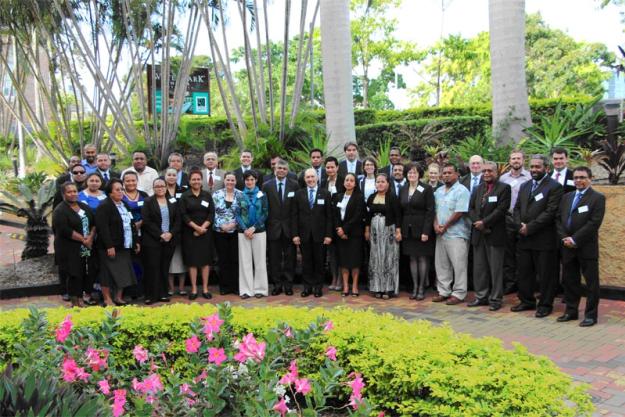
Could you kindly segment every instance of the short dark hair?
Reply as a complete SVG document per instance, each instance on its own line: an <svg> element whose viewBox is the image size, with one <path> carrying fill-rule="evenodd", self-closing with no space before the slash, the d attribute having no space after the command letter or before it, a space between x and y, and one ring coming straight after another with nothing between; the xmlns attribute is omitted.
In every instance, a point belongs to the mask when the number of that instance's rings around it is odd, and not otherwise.
<svg viewBox="0 0 625 417"><path fill-rule="evenodd" d="M245 180L250 177L254 177L258 183L258 173L255 171L257 170L249 169L251 170L247 170L244 174L243 172L243 179Z"/></svg>
<svg viewBox="0 0 625 417"><path fill-rule="evenodd" d="M243 149L240 153L240 155L244 153L249 153L253 158L253 154L251 150L247 149Z"/></svg>
<svg viewBox="0 0 625 417"><path fill-rule="evenodd" d="M586 172L590 180L591 179L593 178L592 171L588 166L579 166L575 168L574 168L573 172L580 171Z"/></svg>
<svg viewBox="0 0 625 417"><path fill-rule="evenodd" d="M131 175L135 176L138 181L138 175L135 171L131 170L127 170L122 176L122 181L124 180L126 176Z"/></svg>
<svg viewBox="0 0 625 417"><path fill-rule="evenodd" d="M147 160L147 152L143 150L136 150L132 152L132 158L134 158L135 154L139 153L143 154L146 158Z"/></svg>
<svg viewBox="0 0 625 417"><path fill-rule="evenodd" d="M376 181L378 177L384 177L387 182L391 182L389 181L389 177L386 173L382 172L380 172L375 175Z"/></svg>
<svg viewBox="0 0 625 417"><path fill-rule="evenodd" d="M551 151L550 153L552 157L555 154L564 154L567 158L568 156L568 151L566 148L562 147L554 147Z"/></svg>
<svg viewBox="0 0 625 417"><path fill-rule="evenodd" d="M361 193L359 186L359 182L358 177L355 173L347 173L344 177L343 181L345 181L346 178L350 176L354 178L355 184L355 186L353 192L356 193Z"/></svg>
<svg viewBox="0 0 625 417"><path fill-rule="evenodd" d="M457 171L458 173L458 169L457 165L451 162L445 162L442 167L443 169L448 167L452 167L456 173ZM441 171L442 173L442 170Z"/></svg>
<svg viewBox="0 0 625 417"><path fill-rule="evenodd" d="M317 148L314 148L309 151L309 156L311 157L313 153L318 152L323 158L323 151L321 149Z"/></svg>
<svg viewBox="0 0 625 417"><path fill-rule="evenodd" d="M62 194L65 194L67 188L71 186L76 188L77 190L78 188L78 187L76 183L69 181L67 181L63 183L60 188Z"/></svg>
<svg viewBox="0 0 625 417"><path fill-rule="evenodd" d="M107 195L108 195L111 193L113 185L119 183L123 188L123 183L120 179L116 178L112 178L108 183L105 190Z"/></svg>
<svg viewBox="0 0 625 417"><path fill-rule="evenodd" d="M95 176L99 179L101 183L104 183L103 177L97 172L93 172L89 174L88 174L86 178L86 183L91 177Z"/></svg>
<svg viewBox="0 0 625 417"><path fill-rule="evenodd" d="M229 176L234 176L236 181L236 175L234 171L230 171L226 172L223 176L224 181L226 177Z"/></svg>
<svg viewBox="0 0 625 417"><path fill-rule="evenodd" d="M412 169L416 169L419 175L419 179L423 178L424 174L424 169L422 165L418 163L410 162L404 165L404 175L407 177L408 172L412 170Z"/></svg>
<svg viewBox="0 0 625 417"><path fill-rule="evenodd" d="M339 164L338 159L333 156L330 156L326 158L324 162L324 165L327 165L328 162L334 162L337 167Z"/></svg>
<svg viewBox="0 0 625 417"><path fill-rule="evenodd" d="M372 157L368 156L369 157L365 157L362 161L362 166L363 172L364 174L364 166L366 162L370 162L373 163L374 167L374 175L377 171L378 167L377 161Z"/></svg>
<svg viewBox="0 0 625 417"><path fill-rule="evenodd" d="M389 149L389 153L390 155L390 151L398 151L400 154L401 156L401 149L397 146L393 146Z"/></svg>
<svg viewBox="0 0 625 417"><path fill-rule="evenodd" d="M344 144L344 151L346 151L348 147L353 146L358 150L358 146L356 142L352 141L349 141Z"/></svg>

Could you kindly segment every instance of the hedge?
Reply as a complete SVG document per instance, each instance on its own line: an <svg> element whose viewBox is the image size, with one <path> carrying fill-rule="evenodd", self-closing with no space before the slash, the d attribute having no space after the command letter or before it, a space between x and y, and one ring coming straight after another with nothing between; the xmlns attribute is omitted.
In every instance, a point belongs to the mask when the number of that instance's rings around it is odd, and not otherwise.
<svg viewBox="0 0 625 417"><path fill-rule="evenodd" d="M340 366L362 372L366 384L365 395L376 409L384 409L392 415L411 416L487 417L506 416L541 417L550 415L571 416L589 416L593 408L585 386L575 384L547 358L532 355L519 344L512 350L506 350L497 338L477 339L453 332L449 327L435 327L424 321L410 322L385 314L340 308L330 310L287 307L253 308L234 307L233 328L240 334L251 332L259 336L279 322L286 322L294 328L304 328L321 315L333 321L335 329L327 334L328 342L337 347ZM185 359L183 342L190 332L188 324L197 318L212 314L216 309L214 305L174 305L158 308L125 307L121 309L121 323L112 354L117 360L132 361L132 350L136 343L148 348L171 341L168 353L174 366ZM17 343L25 343L20 323L29 313L23 309L4 312L0 321L0 360L4 365L11 360ZM51 330L70 312L75 326L98 326L105 310L100 308L74 309L58 308L47 310ZM301 353L306 360L319 361L319 352L313 349Z"/></svg>

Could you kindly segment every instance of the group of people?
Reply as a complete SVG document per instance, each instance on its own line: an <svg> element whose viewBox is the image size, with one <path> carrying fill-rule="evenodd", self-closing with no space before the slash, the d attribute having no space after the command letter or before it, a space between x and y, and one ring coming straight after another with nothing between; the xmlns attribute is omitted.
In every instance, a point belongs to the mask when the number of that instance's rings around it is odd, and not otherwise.
<svg viewBox="0 0 625 417"><path fill-rule="evenodd" d="M396 298L404 269L412 280L410 299L423 300L434 264L437 293L431 301L455 305L465 302L470 282L476 292L468 307L487 305L492 312L501 309L504 294L518 291L519 302L511 311L535 310L536 318L550 315L561 284L567 308L558 321L578 320L582 273L588 288L585 316L579 325L590 326L597 322L599 295L598 258L598 232L605 210L605 197L591 188L592 172L587 166L569 170L567 149L555 148L550 156L530 155L527 161L521 150L511 152L507 172L500 176L498 165L475 154L469 161L469 173L462 177L454 163L403 163L400 148L391 148L388 166L378 167L375 158L358 159L358 145L349 141L344 147L345 159L341 161L316 149L310 150L310 167L297 174L290 171L288 162L280 156L273 157L268 175L253 167L253 154L245 149L240 155L241 166L232 171L221 170L216 152L207 152L203 158L204 168L194 167L185 172L183 155L171 153L167 167L161 174L148 166L145 152L133 152L131 166L119 174L112 170L110 156L89 145L83 151L85 159L71 157L68 174L58 179L59 191L53 216L56 256L60 276L74 305L94 303L90 296L95 282L99 283L105 303L123 305L125 288L132 296L143 295L146 304L168 301L176 292L184 296L187 273L192 286L188 298L212 298L208 288L210 268L217 265L220 294L237 293L243 298L269 296L269 282L273 283L271 295L292 295L298 250L301 255L302 297L322 297L326 267L332 279L329 288L346 296L360 296L359 276L366 275L369 291L377 298ZM198 291L198 274L202 287Z"/></svg>

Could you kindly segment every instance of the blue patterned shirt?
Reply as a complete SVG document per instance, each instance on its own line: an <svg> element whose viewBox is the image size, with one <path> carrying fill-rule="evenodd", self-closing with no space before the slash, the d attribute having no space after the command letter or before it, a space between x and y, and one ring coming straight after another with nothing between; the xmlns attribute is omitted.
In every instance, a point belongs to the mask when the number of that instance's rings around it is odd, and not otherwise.
<svg viewBox="0 0 625 417"><path fill-rule="evenodd" d="M458 181L449 189L445 186L439 187L435 192L436 214L439 225L445 225L452 215L458 211L466 214L452 225L447 230L442 236L443 239L462 239L469 240L471 227L470 221L467 214L469 210L470 194L469 190Z"/></svg>
<svg viewBox="0 0 625 417"><path fill-rule="evenodd" d="M220 226L228 224L236 223L236 211L238 210L242 196L242 192L240 190L234 189L234 199L229 209L226 204L226 188L215 191L212 196L215 208L215 217L213 227L214 231L223 232ZM236 232L236 228L234 228L230 233Z"/></svg>

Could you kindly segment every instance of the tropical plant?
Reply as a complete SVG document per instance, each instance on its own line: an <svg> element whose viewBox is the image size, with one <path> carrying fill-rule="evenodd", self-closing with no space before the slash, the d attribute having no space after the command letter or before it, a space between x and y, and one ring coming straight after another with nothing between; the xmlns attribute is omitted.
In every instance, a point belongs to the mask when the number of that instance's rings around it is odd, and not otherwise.
<svg viewBox="0 0 625 417"><path fill-rule="evenodd" d="M620 177L625 170L625 142L622 136L612 135L601 141L598 157L598 164L608 171L608 180L610 184L614 185L618 184Z"/></svg>
<svg viewBox="0 0 625 417"><path fill-rule="evenodd" d="M300 140L296 149L291 150L290 156L293 158L289 161L290 165L290 170L295 171L302 170L310 166L310 152L314 149L318 149L322 151L324 155L332 154L334 152L328 151L328 138L325 134L325 132L313 132L313 133L309 140Z"/></svg>
<svg viewBox="0 0 625 417"><path fill-rule="evenodd" d="M25 227L26 237L25 247L22 253L22 260L26 259L38 257L46 255L48 250L50 228L47 219L52 210L52 205L54 196L57 190L54 181L46 181L38 190L32 190L24 179L17 186L18 192L16 196L5 190L0 190L0 196L3 198L0 202L0 211L6 212L21 217L25 217L27 220Z"/></svg>

